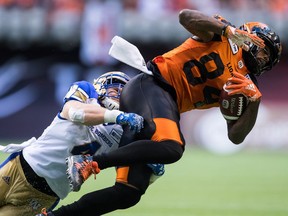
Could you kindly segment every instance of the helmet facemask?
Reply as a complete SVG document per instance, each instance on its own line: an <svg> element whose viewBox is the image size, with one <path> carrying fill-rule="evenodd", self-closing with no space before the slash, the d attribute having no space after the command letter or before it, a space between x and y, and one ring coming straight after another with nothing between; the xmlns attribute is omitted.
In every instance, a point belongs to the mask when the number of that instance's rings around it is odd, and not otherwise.
<svg viewBox="0 0 288 216"><path fill-rule="evenodd" d="M98 98L100 99L100 102L103 101L102 105L105 107L110 109L111 107L108 103L113 104L113 108L115 106L115 102L119 104L119 101L121 94L122 89L126 83L130 80L130 77L124 73L118 71L114 71L112 72L108 72L95 79L93 85L95 89L98 94ZM111 88L113 88L113 91L110 91ZM109 94L112 92L114 94ZM115 95L115 91L117 92ZM105 103L104 101L105 98Z"/></svg>
<svg viewBox="0 0 288 216"><path fill-rule="evenodd" d="M272 57L270 53L270 50L266 47L265 46L264 50L253 44L250 47L248 52L247 52L243 50L243 58L245 63L247 67L250 72L257 76L259 76L265 72L271 70L273 66ZM260 52L264 52L269 57L267 61L263 61L263 59L257 57Z"/></svg>
<svg viewBox="0 0 288 216"><path fill-rule="evenodd" d="M282 49L279 36L274 32L272 32L270 28L265 24L261 23L251 22L252 23L247 23L239 27L241 29L249 32L255 34L263 40L265 44L264 52L270 57L265 63L262 58L257 58L258 54L262 49L251 43L246 44L249 46L249 51L247 52L243 50L243 58L248 69L252 73L257 76L259 76L265 72L271 70L280 60L281 53Z"/></svg>

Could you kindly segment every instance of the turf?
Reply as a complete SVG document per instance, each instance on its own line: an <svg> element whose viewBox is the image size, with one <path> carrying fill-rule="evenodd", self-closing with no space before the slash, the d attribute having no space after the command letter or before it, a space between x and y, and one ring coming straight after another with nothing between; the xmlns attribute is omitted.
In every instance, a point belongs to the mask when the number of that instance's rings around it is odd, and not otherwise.
<svg viewBox="0 0 288 216"><path fill-rule="evenodd" d="M288 216L288 151L284 152L243 151L239 153L231 155L217 155L198 149L192 148L187 149L183 157L179 162L166 166L166 171L165 175L152 184L138 205L132 208L125 210L121 210L108 214L114 216L152 216L173 216L177 215L186 216ZM77 199L84 193L102 188L113 184L115 175L113 168L102 171L98 176L95 182L92 176L78 193L72 193L64 200L60 202L60 205L70 203ZM5 159L1 153L1 161Z"/></svg>

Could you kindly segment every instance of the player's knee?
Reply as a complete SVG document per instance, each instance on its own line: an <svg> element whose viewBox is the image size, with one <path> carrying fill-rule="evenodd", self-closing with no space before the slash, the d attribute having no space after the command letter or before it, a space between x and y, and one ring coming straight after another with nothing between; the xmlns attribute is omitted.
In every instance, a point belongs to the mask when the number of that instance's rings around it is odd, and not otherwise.
<svg viewBox="0 0 288 216"><path fill-rule="evenodd" d="M124 184L118 183L116 183L115 186L118 193L119 200L118 205L119 203L119 209L124 209L129 208L135 205L140 201L142 194L140 191Z"/></svg>
<svg viewBox="0 0 288 216"><path fill-rule="evenodd" d="M177 161L182 157L184 150L183 146L181 145L177 142L169 140L165 141L163 141L162 144L163 148L165 146L167 153L168 156L169 154L170 161L165 161L168 163L173 163Z"/></svg>

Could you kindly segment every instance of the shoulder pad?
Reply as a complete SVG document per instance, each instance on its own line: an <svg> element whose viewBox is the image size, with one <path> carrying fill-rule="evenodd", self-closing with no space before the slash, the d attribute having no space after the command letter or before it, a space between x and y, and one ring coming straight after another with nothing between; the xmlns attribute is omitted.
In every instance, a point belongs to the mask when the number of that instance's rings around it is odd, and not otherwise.
<svg viewBox="0 0 288 216"><path fill-rule="evenodd" d="M67 93L64 98L64 103L70 100L76 100L81 102L85 102L90 98L98 98L98 96L92 84L86 81L77 81L79 82L74 82L70 87L68 92Z"/></svg>

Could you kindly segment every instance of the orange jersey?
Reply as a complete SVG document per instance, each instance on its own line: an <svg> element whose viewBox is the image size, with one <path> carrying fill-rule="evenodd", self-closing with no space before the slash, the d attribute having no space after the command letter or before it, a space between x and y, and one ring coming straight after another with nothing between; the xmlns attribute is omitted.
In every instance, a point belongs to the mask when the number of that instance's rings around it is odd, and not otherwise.
<svg viewBox="0 0 288 216"><path fill-rule="evenodd" d="M218 102L221 89L226 82L228 78L232 76L234 70L244 75L246 75L248 71L244 64L244 61L242 57L242 49L240 49L234 44L230 43L228 39L224 37L220 37L222 41L212 41L207 43L199 42L191 38L187 39L184 43L172 50L160 56L155 57L153 61L157 66L164 79L176 89L178 107L181 114L182 113L194 109L204 109L219 106Z"/></svg>

